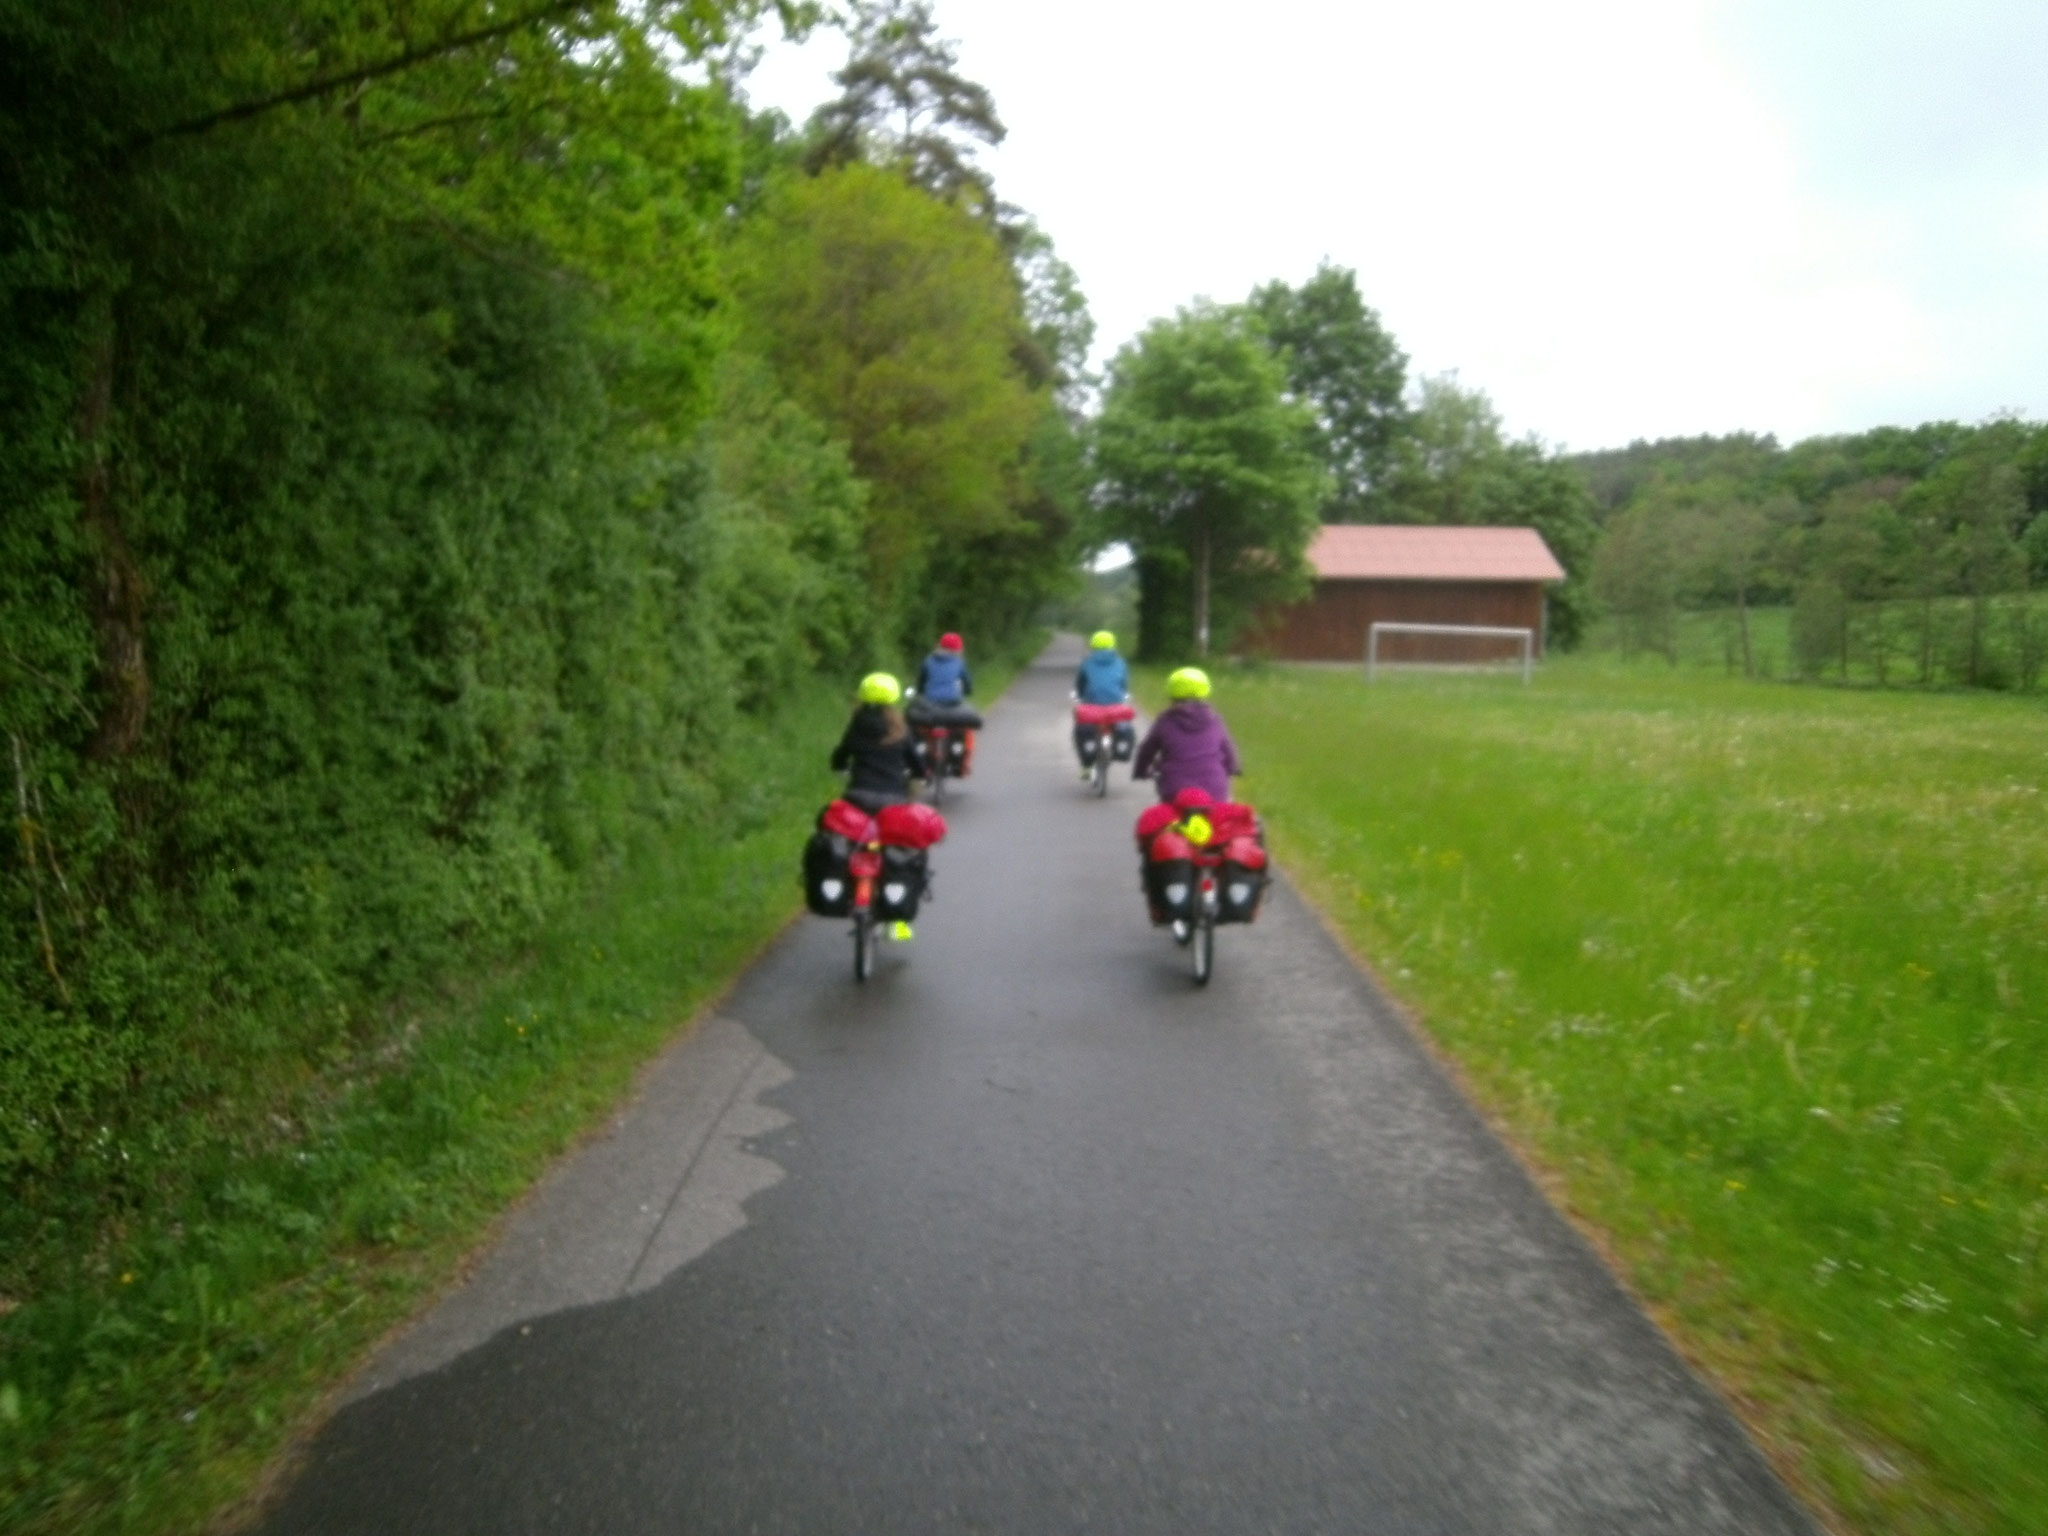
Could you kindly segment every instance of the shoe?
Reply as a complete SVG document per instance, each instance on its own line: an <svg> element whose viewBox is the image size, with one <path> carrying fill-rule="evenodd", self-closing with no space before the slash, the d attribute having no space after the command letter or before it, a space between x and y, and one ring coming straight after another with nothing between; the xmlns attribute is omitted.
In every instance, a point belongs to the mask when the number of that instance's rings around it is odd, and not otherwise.
<svg viewBox="0 0 2048 1536"><path fill-rule="evenodd" d="M908 922L899 920L892 924L889 931L889 937L894 941L905 942L910 941L913 937L912 925Z"/></svg>
<svg viewBox="0 0 2048 1536"><path fill-rule="evenodd" d="M1092 765L1084 765L1080 768L1079 775L1081 782L1086 783L1091 781L1093 776L1093 770Z"/></svg>
<svg viewBox="0 0 2048 1536"><path fill-rule="evenodd" d="M1190 927L1187 921L1182 919L1174 919L1171 925L1171 930L1175 943L1183 945L1187 943L1191 935Z"/></svg>

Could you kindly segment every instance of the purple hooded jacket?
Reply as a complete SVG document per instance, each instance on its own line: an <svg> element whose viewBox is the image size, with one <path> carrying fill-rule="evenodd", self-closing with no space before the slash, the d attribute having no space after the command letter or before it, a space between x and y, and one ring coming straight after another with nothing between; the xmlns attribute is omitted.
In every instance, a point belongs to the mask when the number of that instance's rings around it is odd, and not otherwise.
<svg viewBox="0 0 2048 1536"><path fill-rule="evenodd" d="M1203 700L1181 700L1158 717L1137 750L1133 768L1134 778L1156 777L1160 800L1170 800L1184 788L1201 787L1219 802L1230 799L1229 777L1241 771L1234 745L1220 716Z"/></svg>

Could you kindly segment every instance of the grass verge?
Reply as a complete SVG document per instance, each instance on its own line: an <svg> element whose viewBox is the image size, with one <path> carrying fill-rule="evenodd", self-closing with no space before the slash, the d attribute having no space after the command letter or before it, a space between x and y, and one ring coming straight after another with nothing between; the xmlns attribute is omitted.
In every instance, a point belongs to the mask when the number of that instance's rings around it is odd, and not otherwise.
<svg viewBox="0 0 2048 1536"><path fill-rule="evenodd" d="M449 1279L497 1214L619 1099L640 1065L747 961L800 904L794 861L809 815L832 786L822 759L844 720L844 700L822 688L793 703L746 747L755 774L711 823L679 826L641 847L591 901L559 917L519 963L392 1014L388 1028L252 1117L275 1134L224 1137L117 1228L70 1237L76 1251L39 1265L35 1294L0 1299L0 1529L30 1533L190 1532L244 1493L366 1349Z"/></svg>
<svg viewBox="0 0 2048 1536"><path fill-rule="evenodd" d="M1278 856L1461 1065L1489 1110L1544 1166L1574 1211L1606 1235L1628 1278L1814 1498L1860 1531L2022 1533L2048 1529L2048 914L2048 711L2012 698L1793 690L1649 664L1573 658L1549 663L1533 688L1488 676L1395 676L1368 690L1356 673L1286 668L1220 675L1217 698L1252 769L1243 792L1269 815Z"/></svg>

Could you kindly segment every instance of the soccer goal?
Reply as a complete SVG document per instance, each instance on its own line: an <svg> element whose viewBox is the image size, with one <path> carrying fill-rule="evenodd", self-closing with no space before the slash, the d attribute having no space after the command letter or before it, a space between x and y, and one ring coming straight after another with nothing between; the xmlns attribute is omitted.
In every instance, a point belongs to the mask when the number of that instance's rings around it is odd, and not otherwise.
<svg viewBox="0 0 2048 1536"><path fill-rule="evenodd" d="M1368 682L1374 680L1382 663L1379 658L1380 641L1383 634L1425 635L1493 640L1508 639L1517 641L1522 682L1526 685L1530 682L1533 671L1534 632L1531 628L1377 621L1369 626L1365 661ZM1483 661L1467 665L1485 665Z"/></svg>

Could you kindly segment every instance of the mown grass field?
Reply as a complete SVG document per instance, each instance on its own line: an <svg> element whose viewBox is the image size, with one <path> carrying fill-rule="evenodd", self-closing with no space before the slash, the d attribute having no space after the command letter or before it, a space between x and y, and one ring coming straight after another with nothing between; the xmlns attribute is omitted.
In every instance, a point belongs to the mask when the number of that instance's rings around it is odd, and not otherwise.
<svg viewBox="0 0 2048 1536"><path fill-rule="evenodd" d="M740 785L717 814L654 836L523 954L449 980L439 996L399 999L353 1049L262 1102L213 1107L222 1122L201 1165L163 1169L150 1202L116 1219L47 1233L38 1253L7 1255L8 1294L0 1294L0 1532L142 1536L205 1530L217 1509L240 1498L364 1352L449 1280L493 1220L565 1148L612 1109L639 1067L799 909L798 856L815 810L836 784L824 765L848 708L839 690L818 685L754 730ZM981 658L982 695L992 698L1015 670L1014 657Z"/></svg>
<svg viewBox="0 0 2048 1536"><path fill-rule="evenodd" d="M1250 766L1243 792L1268 814L1278 856L1458 1062L1488 1109L1549 1174L1560 1198L1607 1238L1627 1278L1730 1394L1792 1475L1859 1532L2048 1531L2048 711L2038 701L1797 688L1596 657L1552 661L1528 690L1497 675L1394 675L1368 690L1357 671L1278 668L1220 675L1216 695Z"/></svg>

